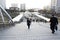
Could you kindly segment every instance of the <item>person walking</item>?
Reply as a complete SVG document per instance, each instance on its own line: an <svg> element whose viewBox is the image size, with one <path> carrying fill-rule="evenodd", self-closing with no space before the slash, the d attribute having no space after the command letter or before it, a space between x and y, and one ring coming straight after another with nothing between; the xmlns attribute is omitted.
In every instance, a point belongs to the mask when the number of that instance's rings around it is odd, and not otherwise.
<svg viewBox="0 0 60 40"><path fill-rule="evenodd" d="M50 30L51 28L53 35L56 29L56 32L58 30L57 25L58 25L58 21L57 16L56 18L53 14L52 17L50 19Z"/></svg>
<svg viewBox="0 0 60 40"><path fill-rule="evenodd" d="M29 30L30 28L31 22L31 18L27 18L27 24Z"/></svg>

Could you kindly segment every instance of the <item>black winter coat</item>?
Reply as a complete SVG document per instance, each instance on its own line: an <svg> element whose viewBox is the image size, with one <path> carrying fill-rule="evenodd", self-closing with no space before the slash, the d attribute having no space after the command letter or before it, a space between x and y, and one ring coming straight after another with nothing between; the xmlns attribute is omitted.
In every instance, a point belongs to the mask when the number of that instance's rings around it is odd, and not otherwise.
<svg viewBox="0 0 60 40"><path fill-rule="evenodd" d="M58 19L55 17L51 17L50 20L51 24L49 25L57 25L58 23Z"/></svg>

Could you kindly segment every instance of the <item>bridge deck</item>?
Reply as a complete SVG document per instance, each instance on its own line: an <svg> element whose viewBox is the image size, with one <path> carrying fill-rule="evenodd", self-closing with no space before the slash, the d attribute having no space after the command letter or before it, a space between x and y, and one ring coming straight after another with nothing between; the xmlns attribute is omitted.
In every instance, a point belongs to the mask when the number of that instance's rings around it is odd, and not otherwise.
<svg viewBox="0 0 60 40"><path fill-rule="evenodd" d="M28 29L27 28L26 22L21 22L23 23L17 24L16 25L11 27L5 28L0 29L0 40L60 40L60 26L59 28L60 25L59 23L58 27L59 29L57 30L59 31L55 32L55 34L52 34L50 29L49 28L49 23L45 23L39 22L41 23L36 22L32 22L31 27L32 28Z"/></svg>

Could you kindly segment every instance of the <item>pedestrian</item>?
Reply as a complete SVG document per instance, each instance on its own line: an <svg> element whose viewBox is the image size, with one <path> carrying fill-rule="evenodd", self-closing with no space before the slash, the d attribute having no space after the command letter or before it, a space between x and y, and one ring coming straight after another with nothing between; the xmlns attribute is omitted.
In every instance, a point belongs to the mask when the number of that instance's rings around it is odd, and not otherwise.
<svg viewBox="0 0 60 40"><path fill-rule="evenodd" d="M57 29L58 21L57 16L56 18L53 14L52 17L50 19L50 28L53 34L54 34L55 30L57 31L58 27Z"/></svg>
<svg viewBox="0 0 60 40"><path fill-rule="evenodd" d="M30 28L31 22L31 18L27 18L27 24L29 30Z"/></svg>

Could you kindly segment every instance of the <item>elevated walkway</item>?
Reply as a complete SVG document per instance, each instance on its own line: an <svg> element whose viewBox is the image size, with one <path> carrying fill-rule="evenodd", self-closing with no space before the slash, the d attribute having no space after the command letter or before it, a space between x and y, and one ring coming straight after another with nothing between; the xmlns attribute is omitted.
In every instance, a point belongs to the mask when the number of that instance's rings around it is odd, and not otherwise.
<svg viewBox="0 0 60 40"><path fill-rule="evenodd" d="M31 27L30 25L30 29L27 28L26 22L21 22L23 23L17 24L15 26L4 28L6 29L0 29L0 40L60 40L60 26L59 28L60 24L58 26L59 29L54 33L56 34L52 34L49 26L49 23L45 23L41 22L37 23L39 22L32 22Z"/></svg>

